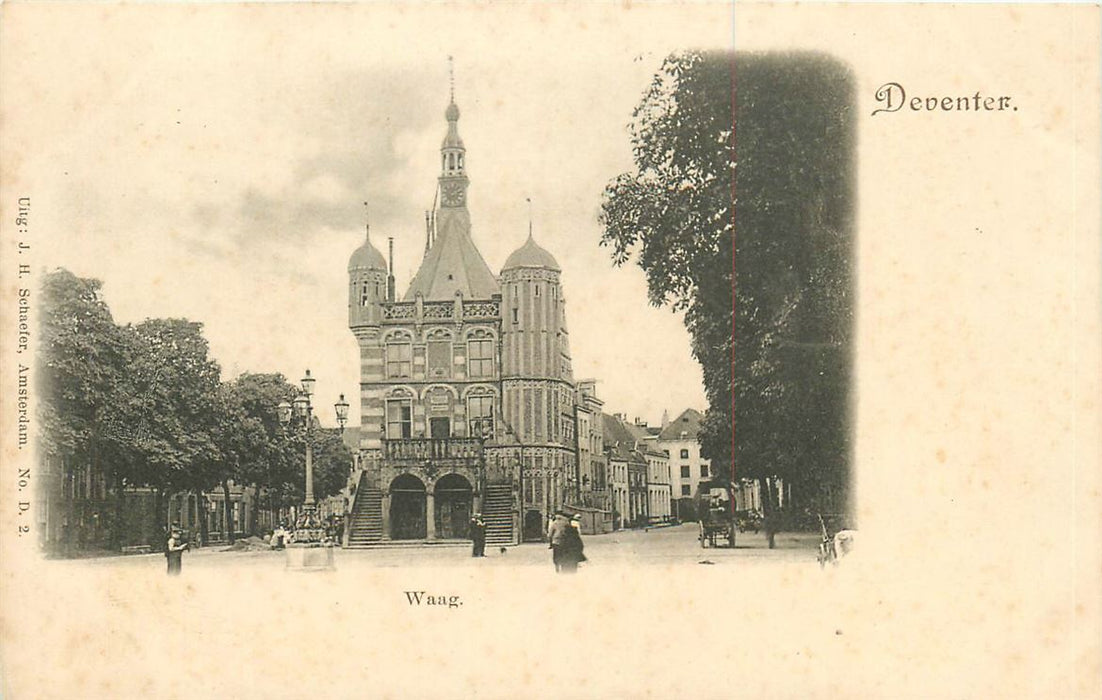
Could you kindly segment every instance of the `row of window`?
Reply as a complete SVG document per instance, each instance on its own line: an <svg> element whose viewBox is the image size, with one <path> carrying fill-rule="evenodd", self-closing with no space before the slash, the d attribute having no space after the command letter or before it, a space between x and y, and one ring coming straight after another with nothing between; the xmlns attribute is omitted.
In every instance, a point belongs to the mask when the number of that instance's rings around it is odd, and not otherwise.
<svg viewBox="0 0 1102 700"><path fill-rule="evenodd" d="M493 434L494 421L493 414L494 396L473 396L466 399L468 436L488 436ZM412 399L391 399L386 401L386 439L412 438ZM446 416L429 418L430 437L437 438L451 437L451 418Z"/></svg>
<svg viewBox="0 0 1102 700"><path fill-rule="evenodd" d="M494 339L472 339L467 342L467 377L492 377L494 373ZM426 360L428 377L451 377L453 362L453 342L431 340L426 343ZM385 359L386 377L391 378L408 378L412 376L412 344L408 342L387 343L385 350Z"/></svg>
<svg viewBox="0 0 1102 700"><path fill-rule="evenodd" d="M550 284L548 285L550 292L552 300L558 300L557 286ZM519 296L517 283L512 283L512 297L515 303ZM533 287L534 297L541 297L541 286L539 283L535 283Z"/></svg>
<svg viewBox="0 0 1102 700"><path fill-rule="evenodd" d="M687 465L681 465L681 478L691 478L691 466ZM700 477L705 478L709 476L709 466L701 464L700 467Z"/></svg>
<svg viewBox="0 0 1102 700"><path fill-rule="evenodd" d="M680 459L690 459L690 453L688 449L680 449ZM670 454L669 450L662 450L668 458Z"/></svg>

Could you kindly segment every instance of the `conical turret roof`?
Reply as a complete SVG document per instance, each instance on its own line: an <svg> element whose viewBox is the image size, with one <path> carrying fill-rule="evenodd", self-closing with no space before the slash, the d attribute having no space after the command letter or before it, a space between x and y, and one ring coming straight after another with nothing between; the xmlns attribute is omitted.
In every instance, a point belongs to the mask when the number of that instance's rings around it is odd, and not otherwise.
<svg viewBox="0 0 1102 700"><path fill-rule="evenodd" d="M506 260L503 270L515 268L530 267L543 268L558 271L562 271L556 260L551 254L536 243L530 232L525 244L511 254Z"/></svg>
<svg viewBox="0 0 1102 700"><path fill-rule="evenodd" d="M348 269L350 272L356 269L373 269L386 271L387 267L385 259L381 253L372 244L368 235L362 245L354 251L349 260Z"/></svg>

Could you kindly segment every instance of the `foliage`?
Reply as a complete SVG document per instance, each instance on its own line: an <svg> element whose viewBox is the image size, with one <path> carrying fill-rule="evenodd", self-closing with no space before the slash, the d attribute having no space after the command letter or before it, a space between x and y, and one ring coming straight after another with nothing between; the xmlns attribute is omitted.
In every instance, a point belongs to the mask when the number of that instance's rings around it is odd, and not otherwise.
<svg viewBox="0 0 1102 700"><path fill-rule="evenodd" d="M322 429L314 431L314 485L316 499L322 499L340 493L346 484L353 456L351 451L344 442L339 429Z"/></svg>
<svg viewBox="0 0 1102 700"><path fill-rule="evenodd" d="M82 279L65 270L58 270L45 275L37 364L40 400L38 410L41 446L48 453L88 459L96 449L118 453L127 440L109 420L127 409L127 403L117 390L129 360L129 348L124 335L114 322L107 306L100 296L100 284L97 280Z"/></svg>
<svg viewBox="0 0 1102 700"><path fill-rule="evenodd" d="M709 407L701 429L702 454L711 459L718 478L741 477L780 476L809 487L804 493L845 485L848 467L847 401L851 326L849 228L852 135L848 116L851 80L843 67L814 55L758 56L688 52L668 56L635 111L630 125L636 171L620 175L606 187L602 204L603 245L611 247L614 264L624 264L634 255L647 276L649 301L684 311L694 356L701 364Z"/></svg>
<svg viewBox="0 0 1102 700"><path fill-rule="evenodd" d="M60 269L45 276L39 358L41 441L45 452L74 462L98 465L112 486L151 486L163 493L188 490L209 491L229 481L259 486L270 508L300 504L304 494L305 433L283 427L278 420L277 405L293 398L297 390L281 374L243 374L231 381L221 382L219 365L211 357L201 324L182 319L150 319L138 324L117 326L100 294L100 283ZM320 499L342 490L352 457L337 432L315 426L312 432L315 455L315 494Z"/></svg>
<svg viewBox="0 0 1102 700"><path fill-rule="evenodd" d="M139 468L135 473L135 482L165 490L207 489L218 481L221 456L215 440L216 416L219 398L220 367L209 355L209 346L201 331L201 324L181 319L152 319L128 327L134 349L126 385L131 401L141 410L134 429Z"/></svg>

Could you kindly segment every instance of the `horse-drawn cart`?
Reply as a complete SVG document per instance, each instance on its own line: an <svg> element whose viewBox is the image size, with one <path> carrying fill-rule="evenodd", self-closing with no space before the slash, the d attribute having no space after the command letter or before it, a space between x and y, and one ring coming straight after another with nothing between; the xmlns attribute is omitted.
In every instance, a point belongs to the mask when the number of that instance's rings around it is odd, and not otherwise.
<svg viewBox="0 0 1102 700"><path fill-rule="evenodd" d="M705 482L700 485L697 495L697 512L699 516L699 541L702 548L709 546L716 547L719 540L726 540L726 547L734 547L736 527L730 492L725 486Z"/></svg>

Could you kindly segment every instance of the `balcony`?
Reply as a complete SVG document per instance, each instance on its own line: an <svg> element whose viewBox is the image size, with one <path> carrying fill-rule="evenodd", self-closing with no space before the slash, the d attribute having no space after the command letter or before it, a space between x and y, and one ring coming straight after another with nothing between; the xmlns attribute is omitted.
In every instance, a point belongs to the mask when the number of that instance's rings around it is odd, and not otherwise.
<svg viewBox="0 0 1102 700"><path fill-rule="evenodd" d="M435 462L451 460L476 460L482 457L482 441L478 438L451 437L453 438L417 438L383 439L383 451L384 459L393 462L410 462L414 463Z"/></svg>

